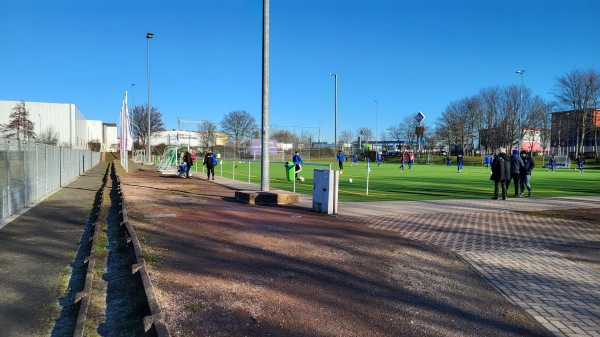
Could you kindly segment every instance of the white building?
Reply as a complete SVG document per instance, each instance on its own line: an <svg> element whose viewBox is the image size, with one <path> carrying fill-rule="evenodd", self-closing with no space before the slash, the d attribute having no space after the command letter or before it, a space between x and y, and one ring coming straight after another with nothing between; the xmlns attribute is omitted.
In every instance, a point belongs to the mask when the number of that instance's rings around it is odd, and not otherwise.
<svg viewBox="0 0 600 337"><path fill-rule="evenodd" d="M34 132L39 135L50 127L53 127L58 136L59 140L58 144L64 146L69 146L74 149L88 149L88 143L91 141L99 141L103 143L103 148L107 150L114 147L118 148L118 142L116 124L104 123L98 120L88 120L78 108L75 104L63 103L25 102L25 107L29 112L29 120L34 123ZM12 111L22 101L16 101L0 100L0 124L5 124L9 122Z"/></svg>
<svg viewBox="0 0 600 337"><path fill-rule="evenodd" d="M155 146L161 144L183 146L188 146L193 149L201 148L205 145L202 133L194 131L174 130L168 131L152 132L151 142L151 146ZM215 133L216 143L215 145L222 145L226 142L227 138L225 134L218 132Z"/></svg>

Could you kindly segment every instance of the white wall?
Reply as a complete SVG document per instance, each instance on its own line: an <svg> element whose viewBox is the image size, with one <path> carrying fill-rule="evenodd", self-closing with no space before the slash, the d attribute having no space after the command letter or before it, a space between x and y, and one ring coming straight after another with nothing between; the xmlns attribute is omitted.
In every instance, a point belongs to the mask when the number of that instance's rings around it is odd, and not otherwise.
<svg viewBox="0 0 600 337"><path fill-rule="evenodd" d="M84 115L75 104L61 103L31 102L25 102L25 107L29 112L29 120L34 123L34 131L36 135L47 130L48 127L52 126L59 137L59 145L69 145L74 149L87 149L87 143L91 140L103 140L103 130L102 121L96 120L87 120ZM12 109L20 103L19 101L0 100L0 124L4 124L8 122ZM114 142L117 143L116 136Z"/></svg>
<svg viewBox="0 0 600 337"><path fill-rule="evenodd" d="M108 152L110 151L115 152L119 151L119 143L117 127L115 124L105 124L104 127L104 133L105 137L103 141L104 141L104 150Z"/></svg>

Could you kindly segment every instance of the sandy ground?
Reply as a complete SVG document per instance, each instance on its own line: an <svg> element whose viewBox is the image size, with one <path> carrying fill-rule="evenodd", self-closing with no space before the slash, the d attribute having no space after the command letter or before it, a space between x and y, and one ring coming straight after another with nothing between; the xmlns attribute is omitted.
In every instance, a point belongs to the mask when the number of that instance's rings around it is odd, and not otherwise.
<svg viewBox="0 0 600 337"><path fill-rule="evenodd" d="M235 202L233 190L199 178L185 179L163 176L151 169L147 171L134 166L129 173L120 173L130 219L141 242L159 301L166 315L166 322L173 336L551 336L548 332L529 315L505 299L454 254L441 248L405 239L392 232L369 229L365 224L348 222L297 207L251 206Z"/></svg>

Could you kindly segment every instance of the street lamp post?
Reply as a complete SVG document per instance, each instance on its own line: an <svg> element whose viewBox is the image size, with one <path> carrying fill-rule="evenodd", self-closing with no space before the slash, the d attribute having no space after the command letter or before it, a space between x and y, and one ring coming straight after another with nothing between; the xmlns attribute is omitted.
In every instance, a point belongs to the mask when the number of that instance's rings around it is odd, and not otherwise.
<svg viewBox="0 0 600 337"><path fill-rule="evenodd" d="M131 86L131 106L130 110L134 108L134 96L133 98L134 92L133 94L135 83L132 83Z"/></svg>
<svg viewBox="0 0 600 337"><path fill-rule="evenodd" d="M269 119L270 121L270 35L270 0L263 0L263 23L262 68L262 126L261 157L261 191L270 191L270 172L269 167L270 160L269 156L270 152L269 146L270 130Z"/></svg>
<svg viewBox="0 0 600 337"><path fill-rule="evenodd" d="M147 39L147 83L148 89L147 87L148 93L147 109L148 119L148 127L147 134L148 132L147 143L147 162L151 164L151 147L150 143L151 137L151 122L150 99L150 65L149 42L151 38L152 40L154 33L147 33L146 37Z"/></svg>
<svg viewBox="0 0 600 337"><path fill-rule="evenodd" d="M519 130L518 137L519 135L518 144L518 148L521 149L522 135L522 129L521 118L523 110L522 108L523 98L523 74L524 74L526 70L518 70L514 73L520 74L520 97L519 106L517 110L519 114L518 119L518 124Z"/></svg>
<svg viewBox="0 0 600 337"><path fill-rule="evenodd" d="M338 85L337 74L333 73L330 73L330 76L333 76L335 81L334 117L334 157L337 153L337 105L338 107L337 97ZM336 163L334 159L334 179L333 184L334 182L333 193L333 214L337 214L337 193L338 195L337 187L339 178Z"/></svg>
<svg viewBox="0 0 600 337"><path fill-rule="evenodd" d="M319 120L320 125L319 128L319 143L321 143L321 136L322 122L323 121Z"/></svg>
<svg viewBox="0 0 600 337"><path fill-rule="evenodd" d="M375 100L376 110L376 126L375 143L374 145L375 149L373 150L377 151L378 132L378 102L379 101Z"/></svg>

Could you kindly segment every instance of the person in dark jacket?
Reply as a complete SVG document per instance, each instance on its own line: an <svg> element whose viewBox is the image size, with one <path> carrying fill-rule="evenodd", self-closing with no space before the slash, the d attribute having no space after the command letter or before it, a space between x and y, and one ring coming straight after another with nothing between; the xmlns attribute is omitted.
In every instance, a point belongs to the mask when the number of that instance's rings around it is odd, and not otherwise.
<svg viewBox="0 0 600 337"><path fill-rule="evenodd" d="M504 149L500 149L498 155L495 156L492 162L492 173L490 179L494 181L495 185L494 190L494 197L491 199L497 200L499 199L498 194L498 185L501 184L502 194L502 199L506 201L507 193L507 182L509 182L511 178L510 169L510 160L508 156L504 151Z"/></svg>
<svg viewBox="0 0 600 337"><path fill-rule="evenodd" d="M194 161L190 152L188 151L187 150L184 154L184 161L187 166L186 173L186 178L191 179L190 175L190 171L193 165Z"/></svg>
<svg viewBox="0 0 600 337"><path fill-rule="evenodd" d="M519 151L515 149L510 157L510 168L511 180L514 181L514 197L519 197L519 187L520 171L523 166L523 161L519 155ZM510 179L507 185L507 190L510 185Z"/></svg>
<svg viewBox="0 0 600 337"><path fill-rule="evenodd" d="M523 166L520 171L520 197L524 197L524 190L526 186L528 193L529 198L532 194L532 190L531 186L530 181L531 172L535 166L535 164L530 152L525 151L521 151L521 158L523 162Z"/></svg>
<svg viewBox="0 0 600 337"><path fill-rule="evenodd" d="M210 151L206 153L203 163L207 168L207 180L210 180L212 173L212 180L214 180L214 175L215 177L214 170L215 162L214 158L214 154Z"/></svg>

